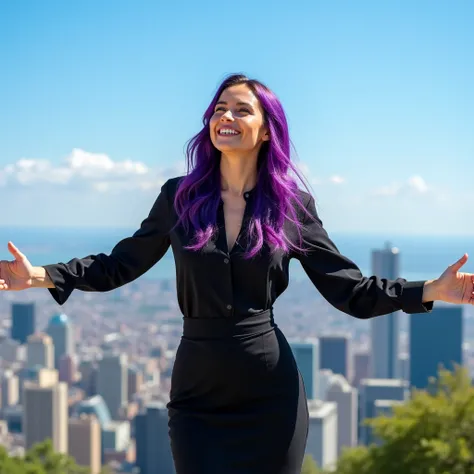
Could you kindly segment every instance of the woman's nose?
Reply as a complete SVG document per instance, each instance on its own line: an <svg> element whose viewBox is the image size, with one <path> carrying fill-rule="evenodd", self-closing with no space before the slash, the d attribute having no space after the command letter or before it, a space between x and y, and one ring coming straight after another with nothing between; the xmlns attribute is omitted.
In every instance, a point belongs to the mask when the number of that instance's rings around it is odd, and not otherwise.
<svg viewBox="0 0 474 474"><path fill-rule="evenodd" d="M229 121L229 120L233 121L234 119L232 112L229 110L228 110L223 114L221 116L221 120L224 121Z"/></svg>

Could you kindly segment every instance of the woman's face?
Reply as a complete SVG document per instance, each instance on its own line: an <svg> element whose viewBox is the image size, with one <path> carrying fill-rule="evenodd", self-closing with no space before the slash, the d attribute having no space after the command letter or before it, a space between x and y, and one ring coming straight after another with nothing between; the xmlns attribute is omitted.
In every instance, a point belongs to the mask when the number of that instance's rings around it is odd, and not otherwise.
<svg viewBox="0 0 474 474"><path fill-rule="evenodd" d="M257 98L249 87L244 84L230 87L224 90L219 98L210 121L210 135L213 145L220 151L224 153L247 153L259 150L263 142L269 140L268 130L264 123L264 117L263 110Z"/></svg>

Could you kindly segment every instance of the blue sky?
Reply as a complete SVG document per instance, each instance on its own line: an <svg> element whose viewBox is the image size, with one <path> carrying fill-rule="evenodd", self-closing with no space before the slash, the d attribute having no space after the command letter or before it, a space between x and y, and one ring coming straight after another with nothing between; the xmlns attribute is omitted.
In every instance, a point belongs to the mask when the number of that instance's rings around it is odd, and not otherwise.
<svg viewBox="0 0 474 474"><path fill-rule="evenodd" d="M108 0L22 2L0 2L0 185L8 198L1 225L109 226L134 227L145 217L164 178L182 172L184 144L200 127L202 114L220 80L230 72L243 72L265 81L278 95L286 109L299 163L310 178L326 228L336 231L429 234L474 234L471 207L474 196L471 173L474 154L474 28L474 2L457 0L451 2L413 1L381 2L376 1L230 2L172 2Z"/></svg>

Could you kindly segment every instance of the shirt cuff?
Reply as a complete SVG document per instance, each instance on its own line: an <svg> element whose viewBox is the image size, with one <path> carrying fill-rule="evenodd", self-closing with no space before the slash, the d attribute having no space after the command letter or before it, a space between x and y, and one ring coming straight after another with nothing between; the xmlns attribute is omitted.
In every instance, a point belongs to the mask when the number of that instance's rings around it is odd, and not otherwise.
<svg viewBox="0 0 474 474"><path fill-rule="evenodd" d="M42 266L55 286L54 288L47 288L53 298L59 305L63 305L67 300L73 291L74 289L74 284L71 278L69 278L69 273L65 264L54 264Z"/></svg>
<svg viewBox="0 0 474 474"><path fill-rule="evenodd" d="M425 280L421 281L407 281L404 285L401 297L402 307L402 311L408 314L428 313L432 311L433 307L433 301L422 303L424 286L426 282Z"/></svg>

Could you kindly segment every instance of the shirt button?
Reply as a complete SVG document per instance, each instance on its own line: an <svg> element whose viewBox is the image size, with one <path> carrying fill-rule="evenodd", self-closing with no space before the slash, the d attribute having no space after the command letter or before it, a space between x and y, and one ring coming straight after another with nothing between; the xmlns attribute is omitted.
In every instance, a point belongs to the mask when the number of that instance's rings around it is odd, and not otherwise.
<svg viewBox="0 0 474 474"><path fill-rule="evenodd" d="M232 305L228 304L227 307L228 310L231 310L232 309Z"/></svg>
<svg viewBox="0 0 474 474"><path fill-rule="evenodd" d="M229 263L229 259L227 258L225 258L224 261L225 264L228 264Z"/></svg>

